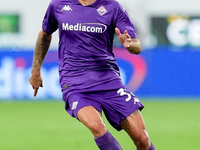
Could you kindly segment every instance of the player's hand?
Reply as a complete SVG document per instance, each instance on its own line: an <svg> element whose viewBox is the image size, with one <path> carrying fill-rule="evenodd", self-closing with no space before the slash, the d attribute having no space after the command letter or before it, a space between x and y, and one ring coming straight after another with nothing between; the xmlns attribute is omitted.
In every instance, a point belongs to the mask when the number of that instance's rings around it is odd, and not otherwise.
<svg viewBox="0 0 200 150"><path fill-rule="evenodd" d="M141 51L141 45L140 41L136 38L133 38L131 39L130 35L129 35L127 30L126 29L122 35L120 31L118 28L115 28L115 31L118 37L119 41L124 47L125 48L131 53L134 54L139 54Z"/></svg>
<svg viewBox="0 0 200 150"><path fill-rule="evenodd" d="M36 96L38 91L39 87L43 87L42 81L43 83L42 78L40 72L36 72L38 73L32 73L29 79L29 82L32 86L34 90L34 96Z"/></svg>
<svg viewBox="0 0 200 150"><path fill-rule="evenodd" d="M129 35L127 30L126 29L122 35L120 31L118 28L115 28L115 31L118 37L120 43L127 49L131 47L132 43L132 41L130 35Z"/></svg>

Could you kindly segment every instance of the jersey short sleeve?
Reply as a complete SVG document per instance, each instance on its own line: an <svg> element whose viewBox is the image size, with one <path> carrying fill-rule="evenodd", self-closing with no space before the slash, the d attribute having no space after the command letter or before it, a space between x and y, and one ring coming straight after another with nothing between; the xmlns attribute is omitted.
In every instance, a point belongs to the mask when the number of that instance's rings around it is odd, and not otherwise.
<svg viewBox="0 0 200 150"><path fill-rule="evenodd" d="M117 7L115 19L115 24L118 29L119 27L120 32L123 33L124 33L124 32L126 29L131 37L132 38L137 38L137 36L134 25L132 23L126 10L117 2Z"/></svg>
<svg viewBox="0 0 200 150"><path fill-rule="evenodd" d="M58 28L58 24L57 20L55 16L55 1L57 0L52 0L49 5L47 9L46 13L43 20L42 29L43 29L45 33L50 34L51 34L57 30Z"/></svg>

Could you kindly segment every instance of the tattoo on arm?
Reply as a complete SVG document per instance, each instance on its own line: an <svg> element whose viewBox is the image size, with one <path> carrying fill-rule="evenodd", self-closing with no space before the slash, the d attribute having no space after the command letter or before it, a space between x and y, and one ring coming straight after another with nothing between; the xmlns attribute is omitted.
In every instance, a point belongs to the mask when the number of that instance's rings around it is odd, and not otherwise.
<svg viewBox="0 0 200 150"><path fill-rule="evenodd" d="M35 49L34 54L32 66L32 73L36 73L40 71L42 65L45 57L47 53L51 42L51 38L52 36L47 34L42 31L41 31L38 36Z"/></svg>

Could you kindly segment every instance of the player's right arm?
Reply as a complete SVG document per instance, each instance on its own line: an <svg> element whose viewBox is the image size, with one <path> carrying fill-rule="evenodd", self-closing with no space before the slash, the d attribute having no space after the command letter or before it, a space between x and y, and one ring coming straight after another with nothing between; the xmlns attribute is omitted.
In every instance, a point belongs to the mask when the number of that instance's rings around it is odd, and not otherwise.
<svg viewBox="0 0 200 150"><path fill-rule="evenodd" d="M34 52L34 55L32 65L31 75L29 79L29 82L32 86L34 90L34 96L36 96L38 91L39 87L43 87L41 73L40 71L45 57L47 53L51 42L52 36L52 35L45 33L42 29L39 33L36 44Z"/></svg>

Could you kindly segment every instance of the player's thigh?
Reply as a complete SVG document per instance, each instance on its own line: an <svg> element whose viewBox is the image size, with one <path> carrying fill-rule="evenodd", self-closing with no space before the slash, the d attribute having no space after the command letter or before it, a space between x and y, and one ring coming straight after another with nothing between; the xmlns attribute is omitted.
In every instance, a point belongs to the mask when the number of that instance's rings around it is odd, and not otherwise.
<svg viewBox="0 0 200 150"><path fill-rule="evenodd" d="M135 112L130 115L125 119L121 122L121 125L123 129L127 132L137 147L138 148L142 150L145 150L150 148L151 144L149 137L145 128L145 126L143 118L139 110L136 110Z"/></svg>
<svg viewBox="0 0 200 150"><path fill-rule="evenodd" d="M87 106L82 108L78 111L77 115L78 119L90 130L91 130L91 131L95 137L97 137L101 136L105 134L107 130L104 123L103 122L102 118L102 114L98 111L92 106Z"/></svg>
<svg viewBox="0 0 200 150"><path fill-rule="evenodd" d="M138 138L144 137L148 137L145 127L144 121L140 111L138 110L136 110L136 111L127 117L121 122L121 126L129 135L134 141L137 140L138 140Z"/></svg>

